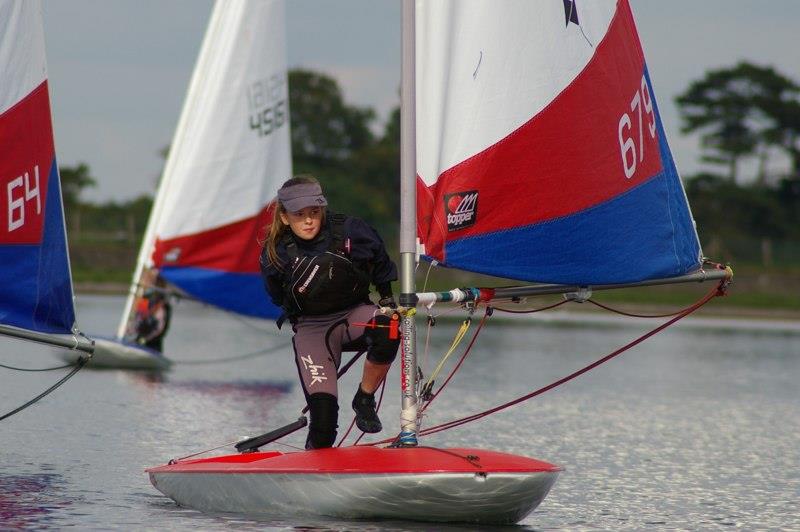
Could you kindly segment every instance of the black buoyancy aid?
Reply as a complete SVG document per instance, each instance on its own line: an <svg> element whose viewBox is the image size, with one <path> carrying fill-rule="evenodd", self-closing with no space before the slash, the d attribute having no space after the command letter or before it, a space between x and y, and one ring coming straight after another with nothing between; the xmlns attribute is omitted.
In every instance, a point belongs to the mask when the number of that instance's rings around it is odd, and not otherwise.
<svg viewBox="0 0 800 532"><path fill-rule="evenodd" d="M302 255L290 231L285 234L284 240L291 265L291 270L288 283L284 286L287 309L290 314L323 315L339 311L369 300L370 280L368 275L350 260L350 240L344 236L344 223L347 216L340 214L329 214L329 244L326 251L316 256Z"/></svg>

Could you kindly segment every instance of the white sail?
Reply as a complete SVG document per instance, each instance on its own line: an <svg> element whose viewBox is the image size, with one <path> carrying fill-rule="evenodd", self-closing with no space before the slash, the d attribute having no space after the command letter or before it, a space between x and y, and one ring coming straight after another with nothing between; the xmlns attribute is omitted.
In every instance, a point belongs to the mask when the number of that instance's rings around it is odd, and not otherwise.
<svg viewBox="0 0 800 532"><path fill-rule="evenodd" d="M291 163L285 35L285 8L282 0L220 0L215 4L188 91L140 252L138 265L133 277L134 286L139 283L145 268L157 267L162 277L193 297L228 310L263 317L274 317L280 313L266 299L258 273L259 236L268 218L267 209L281 183L291 176ZM118 333L120 337L124 336L133 302L134 290L129 298Z"/></svg>

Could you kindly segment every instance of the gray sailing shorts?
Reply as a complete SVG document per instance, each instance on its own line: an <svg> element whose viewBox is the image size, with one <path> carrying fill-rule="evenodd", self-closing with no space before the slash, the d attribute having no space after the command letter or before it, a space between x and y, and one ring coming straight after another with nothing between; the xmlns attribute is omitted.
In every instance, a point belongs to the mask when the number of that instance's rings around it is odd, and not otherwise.
<svg viewBox="0 0 800 532"><path fill-rule="evenodd" d="M300 316L294 327L295 334L293 340L296 362L306 396L317 393L327 393L337 397L337 370L341 363L341 355L343 351L356 351L367 348L364 339L365 327L361 325L370 321L380 311L376 305L364 304L341 312L320 316Z"/></svg>

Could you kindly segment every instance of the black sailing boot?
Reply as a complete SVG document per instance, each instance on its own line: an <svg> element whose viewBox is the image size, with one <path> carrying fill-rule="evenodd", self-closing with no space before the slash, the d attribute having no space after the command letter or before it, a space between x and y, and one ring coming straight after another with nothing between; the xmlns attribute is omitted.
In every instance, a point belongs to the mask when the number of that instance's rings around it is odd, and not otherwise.
<svg viewBox="0 0 800 532"><path fill-rule="evenodd" d="M353 399L352 406L356 414L356 424L359 430L366 433L379 433L382 429L382 425L378 417L376 410L376 404L374 394L364 393L359 384L358 390Z"/></svg>

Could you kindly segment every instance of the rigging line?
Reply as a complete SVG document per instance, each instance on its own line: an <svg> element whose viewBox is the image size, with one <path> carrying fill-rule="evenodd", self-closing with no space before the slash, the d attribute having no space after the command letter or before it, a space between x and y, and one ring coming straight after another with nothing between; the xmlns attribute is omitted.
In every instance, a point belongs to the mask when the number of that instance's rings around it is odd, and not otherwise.
<svg viewBox="0 0 800 532"><path fill-rule="evenodd" d="M686 310L685 308L671 313L662 314L646 315L625 312L611 307L598 302L592 299L585 300L586 301L599 307L614 313L619 314L624 316L640 318L662 318L674 316Z"/></svg>
<svg viewBox="0 0 800 532"><path fill-rule="evenodd" d="M54 367L44 368L23 368L0 364L0 367L7 369L16 371L29 372L42 372L55 370L68 368L74 366L74 364L71 363L63 365Z"/></svg>
<svg viewBox="0 0 800 532"><path fill-rule="evenodd" d="M174 458L169 460L168 464L173 465L178 463L189 458L197 456L235 444L246 439L247 438L239 438L239 439L224 443L218 446L181 457L176 459Z"/></svg>
<svg viewBox="0 0 800 532"><path fill-rule="evenodd" d="M457 364L448 376L446 380L429 401L422 405L418 413L418 422L421 422L422 417L427 407L441 392L451 379L455 373L460 367L473 346L480 332L488 317L491 316L491 307L487 306L485 313L474 333L472 339L459 360ZM378 445L387 443L392 444L396 444L400 438L399 432L395 437L368 443L362 445Z"/></svg>
<svg viewBox="0 0 800 532"><path fill-rule="evenodd" d="M428 313L428 316L430 316L436 319L462 310L462 308L457 306L454 306L438 314L432 314Z"/></svg>
<svg viewBox="0 0 800 532"><path fill-rule="evenodd" d="M490 308L487 306L484 315L475 331L471 340L455 367L453 368L445 381L427 402L420 408L420 415L425 412L427 408L442 391L459 369L470 352L476 341L478 336L491 313Z"/></svg>
<svg viewBox="0 0 800 532"><path fill-rule="evenodd" d="M298 451L303 451L306 449L293 445L284 443L278 441L272 442L271 443L277 444L275 445L280 445Z"/></svg>
<svg viewBox="0 0 800 532"><path fill-rule="evenodd" d="M222 358L202 360L173 360L173 364L188 365L194 365L213 364L248 359L272 353L287 347L292 343L288 342L253 352L235 356Z"/></svg>
<svg viewBox="0 0 800 532"><path fill-rule="evenodd" d="M423 373L427 371L431 333L432 331L434 321L429 314L427 322L426 336L422 362L421 366ZM417 393L419 390L419 379L417 382Z"/></svg>
<svg viewBox="0 0 800 532"><path fill-rule="evenodd" d="M84 366L91 356L82 356L79 360L78 364L64 377L57 382L52 386L31 400L17 408L1 416L0 417L0 421L1 421L23 410L32 405L56 389L68 380L84 367Z"/></svg>
<svg viewBox="0 0 800 532"><path fill-rule="evenodd" d="M224 311L223 313L229 318L234 321L236 321L250 328L260 332L267 335L274 336L278 336L280 332L275 332L270 329L264 328L258 325L252 323L240 315L230 311ZM203 305L208 306L219 310L219 308L212 305Z"/></svg>
<svg viewBox="0 0 800 532"><path fill-rule="evenodd" d="M344 441L349 435L353 428L355 424L355 417L353 417L350 422L347 430L340 440L336 446L337 447L341 447ZM358 442L358 438L355 443L352 445L356 445ZM363 432L362 435L363 437Z"/></svg>
<svg viewBox="0 0 800 532"><path fill-rule="evenodd" d="M422 291L425 292L427 287L428 279L433 267L433 263L429 261L428 266L428 267L425 278L423 283L423 287Z"/></svg>
<svg viewBox="0 0 800 532"><path fill-rule="evenodd" d="M519 310L512 309L508 309L500 307L492 306L493 309L501 312L512 313L524 314L529 313L533 313L548 310L559 306L569 302L570 301L564 298L563 300L551 305L546 306L533 309Z"/></svg>
<svg viewBox="0 0 800 532"><path fill-rule="evenodd" d="M455 427L481 418L527 400L552 389L573 379L610 360L620 354L635 346L698 309L715 297L724 294L724 289L727 285L728 280L726 278L702 298L681 313L657 327L613 352L578 370L552 383L523 396L488 410L462 418L448 422L420 431L419 435L428 435Z"/></svg>
<svg viewBox="0 0 800 532"><path fill-rule="evenodd" d="M451 450L436 447L422 446L417 446L416 449L422 448L440 452L440 453L449 455L458 458L462 459L467 462L471 465L478 469L483 469L483 466L479 462L479 457L474 455L462 455Z"/></svg>
<svg viewBox="0 0 800 532"><path fill-rule="evenodd" d="M456 333L448 350L444 355L436 367L428 378L423 388L423 390L430 385L435 379L437 377L446 361L455 350L466 334L471 324L471 318L467 318L462 323L459 329Z"/></svg>

